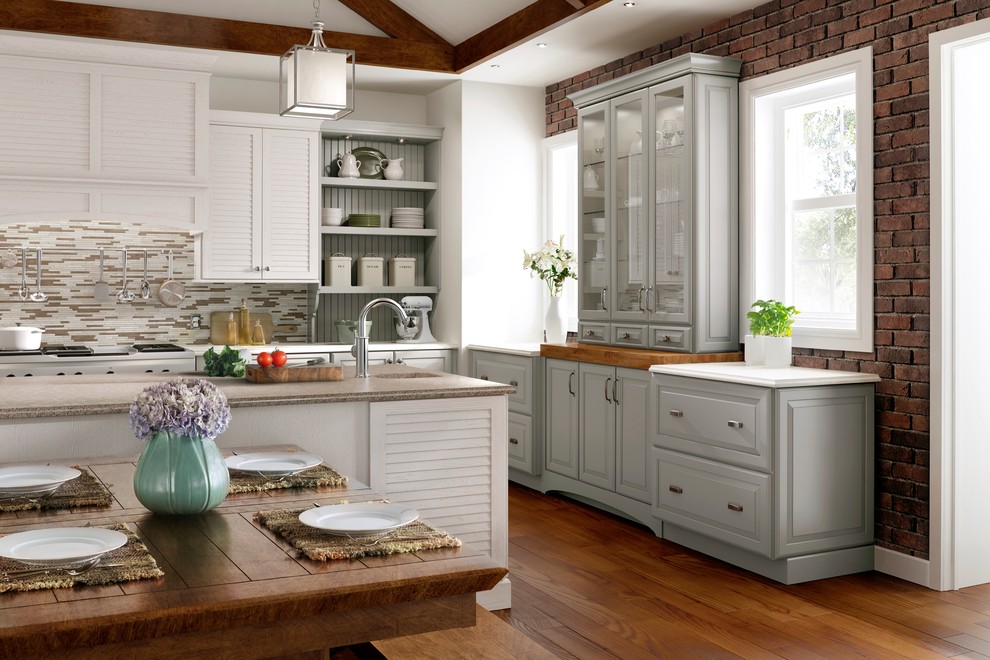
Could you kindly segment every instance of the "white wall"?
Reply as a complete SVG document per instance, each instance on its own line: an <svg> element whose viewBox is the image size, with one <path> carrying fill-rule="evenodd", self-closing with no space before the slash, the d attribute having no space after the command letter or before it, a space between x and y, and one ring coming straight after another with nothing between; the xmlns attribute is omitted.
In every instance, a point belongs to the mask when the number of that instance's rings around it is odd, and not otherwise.
<svg viewBox="0 0 990 660"><path fill-rule="evenodd" d="M213 76L210 83L210 109L278 114L278 87L276 82L229 78ZM370 91L363 91L359 89L355 91L355 111L345 118L349 120L396 122L410 124L429 124L426 120L426 97L418 95L398 94Z"/></svg>
<svg viewBox="0 0 990 660"><path fill-rule="evenodd" d="M529 342L542 340L544 282L530 277L522 266L524 249L532 251L540 247L543 240L543 217L542 188L543 180L542 141L545 134L544 89L464 81L463 90L462 255L462 343Z"/></svg>

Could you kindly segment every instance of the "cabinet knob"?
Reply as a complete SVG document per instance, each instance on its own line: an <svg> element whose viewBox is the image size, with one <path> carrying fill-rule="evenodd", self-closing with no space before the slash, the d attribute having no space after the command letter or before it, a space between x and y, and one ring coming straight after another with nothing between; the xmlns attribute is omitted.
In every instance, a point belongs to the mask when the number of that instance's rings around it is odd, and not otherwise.
<svg viewBox="0 0 990 660"><path fill-rule="evenodd" d="M266 271L270 271L271 270L269 266L268 266L264 267L265 272Z"/></svg>
<svg viewBox="0 0 990 660"><path fill-rule="evenodd" d="M518 445L519 443L518 439L513 438L509 438L509 443L514 445Z"/></svg>
<svg viewBox="0 0 990 660"><path fill-rule="evenodd" d="M673 417L683 417L684 415L683 411L675 409L671 409L670 411L669 409L669 415Z"/></svg>
<svg viewBox="0 0 990 660"><path fill-rule="evenodd" d="M260 266L255 266L253 271L260 272L261 269Z"/></svg>
<svg viewBox="0 0 990 660"><path fill-rule="evenodd" d="M680 487L675 485L670 485L668 489L669 489L670 492L677 494L682 494L684 490Z"/></svg>
<svg viewBox="0 0 990 660"><path fill-rule="evenodd" d="M486 375L481 375L479 378L482 380L489 380L489 377Z"/></svg>
<svg viewBox="0 0 990 660"><path fill-rule="evenodd" d="M727 503L727 508L732 511L741 512L744 510L743 506L732 502Z"/></svg>
<svg viewBox="0 0 990 660"><path fill-rule="evenodd" d="M404 362L402 358L397 358L395 361L396 364L404 364Z"/></svg>
<svg viewBox="0 0 990 660"><path fill-rule="evenodd" d="M660 338L660 342L665 343L669 343L671 340L670 336L666 335L662 335Z"/></svg>
<svg viewBox="0 0 990 660"><path fill-rule="evenodd" d="M592 337L593 335L594 337L594 332L593 330L589 330L586 332L586 336Z"/></svg>
<svg viewBox="0 0 990 660"><path fill-rule="evenodd" d="M389 358L385 360L386 365L387 364L393 364L393 360L390 358Z"/></svg>
<svg viewBox="0 0 990 660"><path fill-rule="evenodd" d="M514 380L510 380L510 382L509 384L513 387L518 387L518 381Z"/></svg>
<svg viewBox="0 0 990 660"><path fill-rule="evenodd" d="M630 334L628 332L624 332L622 335L622 339L628 339L630 338Z"/></svg>
<svg viewBox="0 0 990 660"><path fill-rule="evenodd" d="M744 426L743 422L733 420L729 420L727 424L730 428L740 429Z"/></svg>

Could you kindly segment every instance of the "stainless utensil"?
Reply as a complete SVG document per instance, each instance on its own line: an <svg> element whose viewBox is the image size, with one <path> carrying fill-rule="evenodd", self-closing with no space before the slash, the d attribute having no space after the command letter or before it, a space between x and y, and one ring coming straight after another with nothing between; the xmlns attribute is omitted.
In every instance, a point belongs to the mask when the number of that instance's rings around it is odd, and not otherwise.
<svg viewBox="0 0 990 660"><path fill-rule="evenodd" d="M29 296L29 299L35 302L43 302L48 300L48 296L41 291L42 252L42 248L36 248L36 291Z"/></svg>
<svg viewBox="0 0 990 660"><path fill-rule="evenodd" d="M128 302L133 301L135 294L127 289L127 250L125 247L122 251L122 286L116 295L117 300L121 302Z"/></svg>
<svg viewBox="0 0 990 660"><path fill-rule="evenodd" d="M26 248L21 247L21 283L18 292L19 299L22 301L27 300L29 294L26 282L26 271L27 267Z"/></svg>
<svg viewBox="0 0 990 660"><path fill-rule="evenodd" d="M109 284L104 279L104 248L99 248L99 280L94 285L94 298L101 300L109 297Z"/></svg>
<svg viewBox="0 0 990 660"><path fill-rule="evenodd" d="M11 571L6 573L0 574L0 579L6 580L13 579L18 579L43 575L58 575L77 576L87 572L100 565L101 556L83 562L69 566L59 566L27 569ZM102 564L102 568L118 567L124 564Z"/></svg>
<svg viewBox="0 0 990 660"><path fill-rule="evenodd" d="M185 297L185 286L173 279L173 251L169 250L167 254L168 270L167 278L160 286L158 293L159 298L164 305L171 307L176 307Z"/></svg>
<svg viewBox="0 0 990 660"><path fill-rule="evenodd" d="M147 300L150 296L150 284L147 278L148 250L144 248L143 253L143 279L141 284L140 293L141 298Z"/></svg>

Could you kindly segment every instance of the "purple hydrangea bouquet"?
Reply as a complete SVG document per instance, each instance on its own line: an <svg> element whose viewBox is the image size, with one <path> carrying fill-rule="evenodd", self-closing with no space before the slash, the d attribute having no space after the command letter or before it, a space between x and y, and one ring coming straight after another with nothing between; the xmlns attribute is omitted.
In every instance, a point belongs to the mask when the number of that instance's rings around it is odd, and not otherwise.
<svg viewBox="0 0 990 660"><path fill-rule="evenodd" d="M226 396L212 382L202 379L177 379L146 387L136 398L130 408L129 423L136 436L144 440L154 433L161 431L198 438L215 438L226 430L232 417Z"/></svg>

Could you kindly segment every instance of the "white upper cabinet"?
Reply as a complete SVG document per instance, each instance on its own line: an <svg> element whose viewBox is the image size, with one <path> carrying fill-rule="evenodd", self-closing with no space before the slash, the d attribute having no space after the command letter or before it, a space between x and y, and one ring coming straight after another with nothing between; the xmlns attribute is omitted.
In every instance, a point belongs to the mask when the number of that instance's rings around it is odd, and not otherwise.
<svg viewBox="0 0 990 660"><path fill-rule="evenodd" d="M210 226L200 239L200 274L204 280L249 281L317 282L319 278L318 257L319 242L318 225L319 193L317 161L319 150L319 122L278 118L267 120L240 113L215 113L229 123L216 122L211 126L210 143L211 180L210 191ZM270 125L284 125L290 128L271 128Z"/></svg>
<svg viewBox="0 0 990 660"><path fill-rule="evenodd" d="M119 47L96 44L51 45L40 40L18 38L0 48L0 223L92 219L147 223L198 231L205 227L208 174L208 123L209 65L213 58L168 56L163 62L154 60L160 51L150 50L136 59L120 57ZM19 52L38 52L38 57L7 54L21 45ZM128 61L128 65L106 63Z"/></svg>

